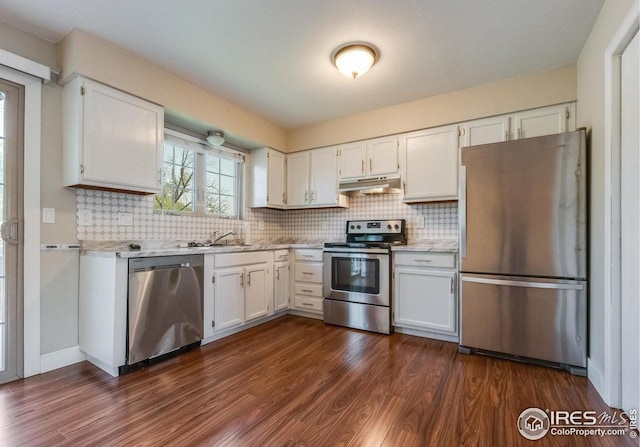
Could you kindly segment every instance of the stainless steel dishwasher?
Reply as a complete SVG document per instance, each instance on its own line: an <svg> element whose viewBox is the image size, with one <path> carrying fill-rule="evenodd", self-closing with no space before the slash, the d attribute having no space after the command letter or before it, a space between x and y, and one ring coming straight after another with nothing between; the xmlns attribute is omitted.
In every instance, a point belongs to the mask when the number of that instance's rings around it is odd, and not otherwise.
<svg viewBox="0 0 640 447"><path fill-rule="evenodd" d="M199 344L203 337L203 254L140 258L129 259L128 291L128 309L127 364L123 372L129 371L128 366L163 355L195 343Z"/></svg>

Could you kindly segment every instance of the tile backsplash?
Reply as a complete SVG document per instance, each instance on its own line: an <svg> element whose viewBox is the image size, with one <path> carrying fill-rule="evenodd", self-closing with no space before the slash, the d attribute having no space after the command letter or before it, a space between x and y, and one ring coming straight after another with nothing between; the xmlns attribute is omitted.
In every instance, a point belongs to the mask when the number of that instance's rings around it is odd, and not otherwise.
<svg viewBox="0 0 640 447"><path fill-rule="evenodd" d="M246 221L253 239L297 238L343 240L346 220L369 219L390 219L403 218L407 220L407 229L409 240L426 239L457 239L458 219L457 202L444 202L410 205L402 203L400 194L390 194L366 196L355 196L350 198L350 208L311 209L297 210L245 209L245 220L154 214L153 205L154 197L102 191L77 189L77 207L78 217L83 210L92 210L93 218L89 225L80 225L78 219L77 234L79 240L181 240L208 240L214 231L223 232L236 228L238 238L243 239ZM119 213L131 213L132 225L119 225ZM420 221L424 222L424 228L418 228Z"/></svg>

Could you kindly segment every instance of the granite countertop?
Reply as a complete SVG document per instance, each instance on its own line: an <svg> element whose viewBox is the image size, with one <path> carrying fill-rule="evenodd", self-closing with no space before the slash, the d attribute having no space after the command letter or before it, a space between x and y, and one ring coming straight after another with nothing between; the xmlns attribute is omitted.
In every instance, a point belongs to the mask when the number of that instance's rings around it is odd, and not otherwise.
<svg viewBox="0 0 640 447"><path fill-rule="evenodd" d="M195 247L180 247L178 243L171 241L149 241L135 242L141 246L141 250L130 250L129 245L132 241L93 241L84 243L81 254L87 256L132 258L143 257L200 254L206 254L211 253L215 254L273 250L294 248L311 249L321 249L324 245L324 239L293 239L283 238L268 240L257 240L248 245L235 243L227 245Z"/></svg>
<svg viewBox="0 0 640 447"><path fill-rule="evenodd" d="M172 241L87 241L83 243L81 254L87 256L133 258L142 257L199 254L205 254L210 253L217 254L286 249L320 249L324 247L325 239L307 239L279 238L277 239L269 239L257 240L248 245L235 243L227 245L204 247L179 247L178 242ZM392 251L412 251L458 253L458 241L454 239L421 239L410 241L408 245L392 247ZM128 247L131 242L135 242L142 246L140 250L132 250Z"/></svg>
<svg viewBox="0 0 640 447"><path fill-rule="evenodd" d="M421 239L410 241L406 246L396 246L392 247L392 251L410 251L433 252L456 253L458 252L458 239Z"/></svg>

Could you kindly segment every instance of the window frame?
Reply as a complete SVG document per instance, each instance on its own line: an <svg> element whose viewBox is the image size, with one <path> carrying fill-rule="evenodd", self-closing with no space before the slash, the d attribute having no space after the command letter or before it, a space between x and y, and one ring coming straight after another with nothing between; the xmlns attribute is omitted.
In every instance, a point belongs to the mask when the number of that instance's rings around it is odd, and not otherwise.
<svg viewBox="0 0 640 447"><path fill-rule="evenodd" d="M244 200L246 186L244 180L246 160L246 154L242 152L223 146L214 148L207 144L205 140L165 128L165 140L163 144L163 177L165 168L164 154L165 144L169 144L186 149L194 153L194 176L193 183L194 211L180 211L156 208L156 203L154 199L154 213L159 214L184 216L189 217L208 217L226 219L235 219L242 220L244 216ZM207 155L215 156L221 159L228 159L234 162L235 168L234 178L235 200L235 207L234 214L216 214L207 212L206 195Z"/></svg>

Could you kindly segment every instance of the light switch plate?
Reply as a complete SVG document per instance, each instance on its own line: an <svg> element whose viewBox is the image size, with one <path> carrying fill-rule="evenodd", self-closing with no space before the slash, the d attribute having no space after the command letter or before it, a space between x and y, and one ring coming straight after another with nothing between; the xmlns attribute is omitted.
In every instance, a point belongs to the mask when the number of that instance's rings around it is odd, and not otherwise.
<svg viewBox="0 0 640 447"><path fill-rule="evenodd" d="M259 221L258 227L260 231L263 231L264 229L264 221Z"/></svg>
<svg viewBox="0 0 640 447"><path fill-rule="evenodd" d="M425 224L426 218L425 216L418 216L416 219L416 228L419 229L423 229L425 228Z"/></svg>
<svg viewBox="0 0 640 447"><path fill-rule="evenodd" d="M328 228L328 222L326 220L322 220L321 223L321 229L323 230L327 230Z"/></svg>
<svg viewBox="0 0 640 447"><path fill-rule="evenodd" d="M55 208L48 208L44 207L43 209L42 207L42 222L45 223L55 223Z"/></svg>
<svg viewBox="0 0 640 447"><path fill-rule="evenodd" d="M91 210L80 210L78 213L78 224L81 226L86 226L93 225L93 211Z"/></svg>
<svg viewBox="0 0 640 447"><path fill-rule="evenodd" d="M118 213L118 225L128 226L133 225L132 213Z"/></svg>

